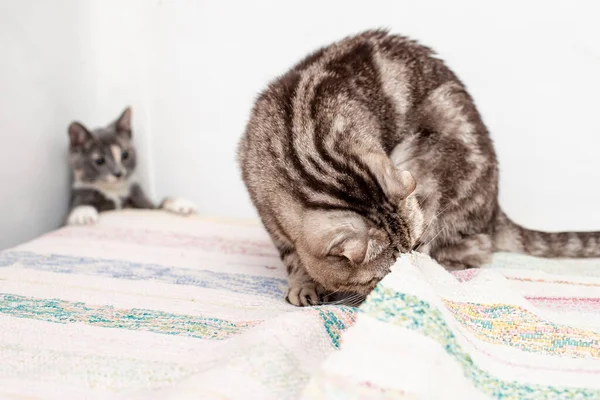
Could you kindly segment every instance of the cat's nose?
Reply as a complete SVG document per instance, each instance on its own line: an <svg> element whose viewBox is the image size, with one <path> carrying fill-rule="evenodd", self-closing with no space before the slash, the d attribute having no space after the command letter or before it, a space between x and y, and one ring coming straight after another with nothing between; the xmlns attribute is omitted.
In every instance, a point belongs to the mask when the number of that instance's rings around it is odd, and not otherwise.
<svg viewBox="0 0 600 400"><path fill-rule="evenodd" d="M122 175L123 175L121 171L116 171L118 172L114 172L113 175L118 178L122 177Z"/></svg>

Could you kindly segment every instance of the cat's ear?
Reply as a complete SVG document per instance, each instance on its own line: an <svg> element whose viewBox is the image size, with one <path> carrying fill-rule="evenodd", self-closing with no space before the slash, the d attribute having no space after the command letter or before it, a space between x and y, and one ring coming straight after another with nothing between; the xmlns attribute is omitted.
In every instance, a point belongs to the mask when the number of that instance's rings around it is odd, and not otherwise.
<svg viewBox="0 0 600 400"><path fill-rule="evenodd" d="M396 168L388 156L379 154L370 154L365 157L367 164L373 172L379 184L388 198L395 203L399 203L413 193L416 188L416 182L412 175L409 171L401 171Z"/></svg>
<svg viewBox="0 0 600 400"><path fill-rule="evenodd" d="M83 147L89 140L94 139L92 135L85 126L78 122L74 122L69 125L68 131L70 142L70 149L79 149Z"/></svg>
<svg viewBox="0 0 600 400"><path fill-rule="evenodd" d="M115 122L115 128L119 134L123 134L130 138L132 137L132 112L131 107L128 106L122 113L119 118Z"/></svg>
<svg viewBox="0 0 600 400"><path fill-rule="evenodd" d="M310 250L313 254L320 257L333 256L344 257L354 264L361 264L365 259L368 247L369 239L368 230L363 220L357 216L343 215L337 216L327 212L316 212L307 216L304 220L304 239Z"/></svg>
<svg viewBox="0 0 600 400"><path fill-rule="evenodd" d="M368 236L354 229L347 229L343 232L339 232L336 236L331 239L325 248L325 254L329 256L337 256L344 257L352 263L357 265L362 263L365 259L368 247Z"/></svg>

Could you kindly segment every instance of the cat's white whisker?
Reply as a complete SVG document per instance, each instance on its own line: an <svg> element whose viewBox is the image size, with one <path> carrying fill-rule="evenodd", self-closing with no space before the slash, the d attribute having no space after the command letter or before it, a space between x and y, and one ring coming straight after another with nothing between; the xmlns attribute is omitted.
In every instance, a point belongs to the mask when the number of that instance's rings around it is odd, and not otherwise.
<svg viewBox="0 0 600 400"><path fill-rule="evenodd" d="M446 226L443 226L432 238L432 239L425 244L423 245L418 246L418 248L414 251L418 251L422 246L425 247L429 246L446 228Z"/></svg>
<svg viewBox="0 0 600 400"><path fill-rule="evenodd" d="M424 231L421 235L421 237L425 237L425 235L428 231L432 225L442 214L444 212L453 204L449 203L441 210L433 215L430 219ZM415 250L416 251L422 247L424 247L423 246L422 242Z"/></svg>

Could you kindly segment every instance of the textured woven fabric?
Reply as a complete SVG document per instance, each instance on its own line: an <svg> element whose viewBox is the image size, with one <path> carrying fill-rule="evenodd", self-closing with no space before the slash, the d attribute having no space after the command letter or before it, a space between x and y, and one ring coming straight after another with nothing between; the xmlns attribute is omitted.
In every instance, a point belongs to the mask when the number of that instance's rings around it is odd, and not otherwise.
<svg viewBox="0 0 600 400"><path fill-rule="evenodd" d="M342 337L341 350L331 355L314 375L304 393L306 399L600 399L600 264L598 260L561 261L498 253L491 265L483 269L462 271L450 274L428 257L420 254L404 255L360 308L356 322Z"/></svg>
<svg viewBox="0 0 600 400"><path fill-rule="evenodd" d="M284 302L287 284L285 271L269 238L259 225L177 217L157 211L127 211L103 214L99 224L87 227L67 227L0 254L0 398L14 399L209 398L297 399L313 371L338 347L341 332L354 321L355 311L349 308L334 306L301 309Z"/></svg>
<svg viewBox="0 0 600 400"><path fill-rule="evenodd" d="M285 271L270 240L260 225L173 216L157 211L128 211L103 214L99 224L88 227L67 227L0 254L0 399L222 399L417 398L440 399L499 398L600 399L600 262L542 260L523 256L499 254L488 268L448 273L425 256L405 255L357 313L354 309L338 306L295 308L283 300L287 285Z"/></svg>

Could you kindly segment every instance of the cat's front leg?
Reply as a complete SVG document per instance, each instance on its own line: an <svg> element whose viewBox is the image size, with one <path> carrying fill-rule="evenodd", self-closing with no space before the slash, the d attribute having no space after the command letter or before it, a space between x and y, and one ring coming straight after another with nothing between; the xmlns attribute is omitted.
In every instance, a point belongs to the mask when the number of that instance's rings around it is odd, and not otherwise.
<svg viewBox="0 0 600 400"><path fill-rule="evenodd" d="M67 218L67 225L88 225L93 224L97 222L99 217L98 212L95 207L88 205L80 205L73 208L69 214Z"/></svg>
<svg viewBox="0 0 600 400"><path fill-rule="evenodd" d="M197 213L197 209L194 203L185 199L177 198L167 198L161 203L160 208L175 214L185 216Z"/></svg>
<svg viewBox="0 0 600 400"><path fill-rule="evenodd" d="M156 208L152 201L148 199L140 185L136 183L133 183L130 189L130 199L132 204L134 208L143 209L152 209Z"/></svg>
<svg viewBox="0 0 600 400"><path fill-rule="evenodd" d="M71 195L70 205L70 209L65 222L66 225L90 225L96 223L99 219L99 208L107 205L99 201L96 191L86 190L74 190Z"/></svg>
<svg viewBox="0 0 600 400"><path fill-rule="evenodd" d="M189 215L197 212L196 207L193 203L187 200L179 198L166 198L157 208L147 197L141 187L137 184L132 184L130 191L130 199L133 207L141 209L154 209L158 208L180 215Z"/></svg>
<svg viewBox="0 0 600 400"><path fill-rule="evenodd" d="M282 259L287 268L288 274L288 291L286 299L290 304L297 306L305 306L318 305L324 292L323 288L310 277L301 263L299 258L294 250L285 254Z"/></svg>

